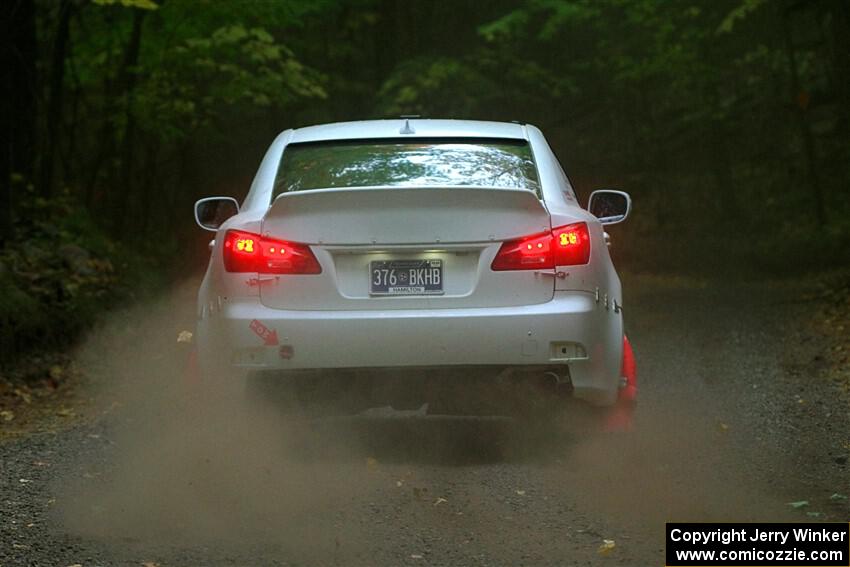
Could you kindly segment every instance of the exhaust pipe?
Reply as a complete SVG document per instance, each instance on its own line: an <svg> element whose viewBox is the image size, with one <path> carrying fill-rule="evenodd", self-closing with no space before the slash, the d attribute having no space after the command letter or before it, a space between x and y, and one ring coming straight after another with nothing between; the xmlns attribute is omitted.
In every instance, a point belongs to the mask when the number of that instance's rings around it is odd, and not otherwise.
<svg viewBox="0 0 850 567"><path fill-rule="evenodd" d="M560 373L554 370L550 370L543 373L543 379L544 387L562 397L568 397L572 395L573 391L573 387L568 367L564 367Z"/></svg>

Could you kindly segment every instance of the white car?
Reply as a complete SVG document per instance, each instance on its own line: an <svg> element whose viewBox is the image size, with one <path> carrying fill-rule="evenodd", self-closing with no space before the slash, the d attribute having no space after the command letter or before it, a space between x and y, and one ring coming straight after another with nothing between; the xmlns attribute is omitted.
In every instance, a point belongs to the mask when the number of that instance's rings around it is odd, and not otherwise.
<svg viewBox="0 0 850 567"><path fill-rule="evenodd" d="M624 368L631 353L624 336L621 285L609 255L604 225L624 221L631 207L629 195L618 191L595 191L586 210L580 206L569 181L539 129L528 124L457 120L429 120L412 118L327 124L283 131L270 146L242 205L228 196L198 200L195 213L199 226L215 232L209 265L199 292L197 336L200 369L282 386L287 395L303 402L312 396L355 400L363 407L386 404L404 408L430 402L432 412L450 411L459 386L473 383L484 386L482 398L516 404L516 387L533 384L601 406L612 406L628 389L633 400L634 380Z"/></svg>

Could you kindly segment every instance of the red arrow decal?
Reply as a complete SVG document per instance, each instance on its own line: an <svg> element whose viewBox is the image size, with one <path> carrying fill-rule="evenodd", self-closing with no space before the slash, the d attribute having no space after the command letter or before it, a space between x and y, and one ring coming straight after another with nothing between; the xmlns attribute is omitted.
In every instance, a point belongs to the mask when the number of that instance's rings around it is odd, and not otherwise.
<svg viewBox="0 0 850 567"><path fill-rule="evenodd" d="M264 338L264 342L266 346L274 346L278 345L278 338L276 330L271 330L269 334Z"/></svg>
<svg viewBox="0 0 850 567"><path fill-rule="evenodd" d="M256 319L255 319L250 322L249 327L253 332L261 338L266 346L274 346L278 345L278 336L276 330L270 329Z"/></svg>

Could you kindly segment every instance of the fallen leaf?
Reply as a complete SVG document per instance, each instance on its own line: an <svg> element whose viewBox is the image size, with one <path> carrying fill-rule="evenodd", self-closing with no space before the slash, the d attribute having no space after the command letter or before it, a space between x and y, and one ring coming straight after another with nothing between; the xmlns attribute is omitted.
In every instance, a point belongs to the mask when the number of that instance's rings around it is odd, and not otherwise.
<svg viewBox="0 0 850 567"><path fill-rule="evenodd" d="M435 500L434 505L435 506L436 506L442 503L447 502L447 499L440 497L439 497Z"/></svg>
<svg viewBox="0 0 850 567"><path fill-rule="evenodd" d="M801 501L790 502L787 504L793 508L798 509L808 506L809 506L809 501L805 500Z"/></svg>
<svg viewBox="0 0 850 567"><path fill-rule="evenodd" d="M30 404L32 400L31 395L23 389L17 388L14 390L14 394L22 399L26 404Z"/></svg>
<svg viewBox="0 0 850 567"><path fill-rule="evenodd" d="M524 490L517 490L515 491L517 495L524 496L526 493L526 491Z"/></svg>
<svg viewBox="0 0 850 567"><path fill-rule="evenodd" d="M179 343L191 343L193 338L193 333L187 330L183 330L178 334L177 341Z"/></svg>
<svg viewBox="0 0 850 567"><path fill-rule="evenodd" d="M604 539L602 543L597 550L597 553L601 555L608 555L615 549L616 545L614 540Z"/></svg>
<svg viewBox="0 0 850 567"><path fill-rule="evenodd" d="M402 487L404 483L402 480L398 480L397 482L396 480L396 486L398 487Z"/></svg>
<svg viewBox="0 0 850 567"><path fill-rule="evenodd" d="M2 410L4 411L0 411L0 416L3 420L4 421L8 422L13 420L15 416L14 412L10 410Z"/></svg>
<svg viewBox="0 0 850 567"><path fill-rule="evenodd" d="M719 426L720 431L725 433L726 432L729 430L729 425L723 422L721 422L720 421Z"/></svg>

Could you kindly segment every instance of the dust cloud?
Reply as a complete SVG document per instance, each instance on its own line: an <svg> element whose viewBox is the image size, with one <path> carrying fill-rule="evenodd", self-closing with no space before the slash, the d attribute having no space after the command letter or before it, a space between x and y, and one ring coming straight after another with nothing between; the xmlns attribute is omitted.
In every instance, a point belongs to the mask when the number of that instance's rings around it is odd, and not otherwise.
<svg viewBox="0 0 850 567"><path fill-rule="evenodd" d="M588 512L601 524L627 531L657 552L665 521L742 521L766 511L764 492L745 473L747 466L729 459L730 449L724 432L693 408L672 409L657 401L641 408L634 433L608 436L595 430L596 423L580 412L534 430L504 419L456 420L438 417L415 420L330 421L319 426L287 417L270 405L249 405L238 381L213 390L186 371L191 345L176 340L182 331L194 329L194 280L163 297L117 313L93 333L77 354L92 396L92 415L82 432L98 450L82 451L68 476L58 479L56 506L61 524L74 537L130 544L235 549L257 546L314 562L365 561L376 548L389 545L397 526L376 527L370 518L375 502L393 501L397 524L433 521L404 514L406 504L394 491L413 476L434 495L462 492L469 503L464 519L492 538L482 538L495 548L510 545L495 535L505 531L501 498L492 486L531 484L550 495L539 505L552 508L560 501ZM538 537L533 521L526 530L512 531L511 538ZM428 529L445 531L445 545L452 545L452 527L434 523ZM506 475L507 481L480 482L479 474ZM769 510L773 521L782 520L781 506ZM568 516L556 521L571 524Z"/></svg>
<svg viewBox="0 0 850 567"><path fill-rule="evenodd" d="M364 538L358 526L344 523L332 512L343 509L354 495L369 491L374 481L345 436L321 439L326 444L320 448L307 446L310 431L268 408L248 405L237 383L210 392L189 367L191 345L176 340L181 332L194 329L194 294L198 284L190 281L166 297L117 313L93 333L78 352L78 363L87 375L93 401L90 442L106 444L106 450L79 456L71 476L59 480L57 505L63 526L76 536L114 541L158 542L164 545L209 546L225 549L278 541L285 549L309 556L332 556L344 544L348 553ZM325 458L329 451L339 457L334 466L328 466Z"/></svg>

